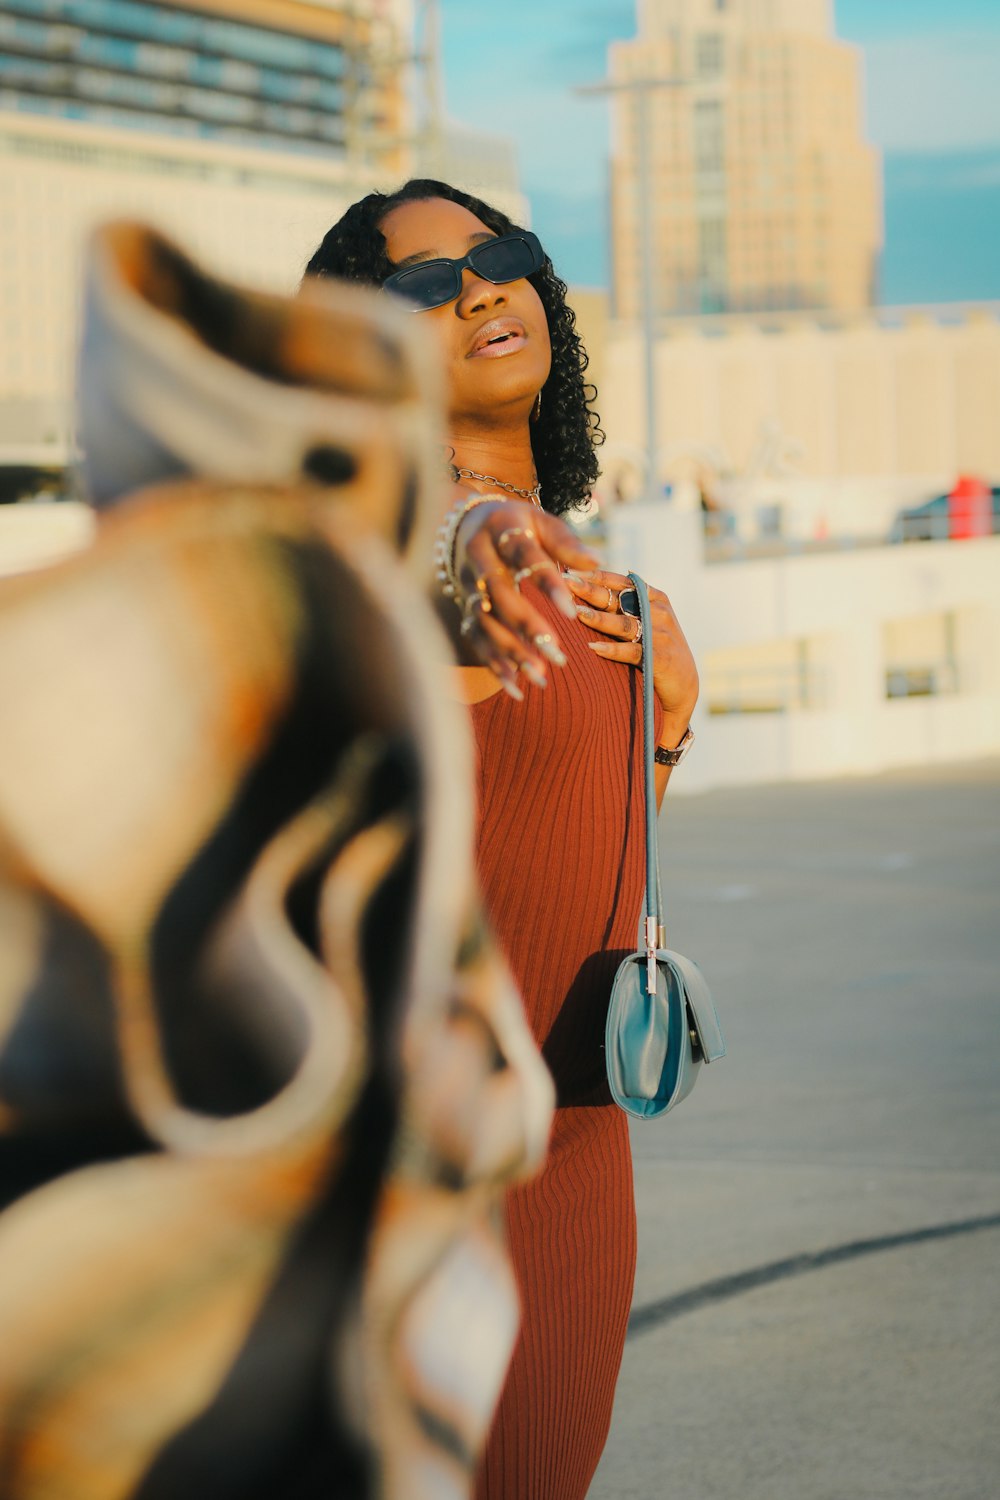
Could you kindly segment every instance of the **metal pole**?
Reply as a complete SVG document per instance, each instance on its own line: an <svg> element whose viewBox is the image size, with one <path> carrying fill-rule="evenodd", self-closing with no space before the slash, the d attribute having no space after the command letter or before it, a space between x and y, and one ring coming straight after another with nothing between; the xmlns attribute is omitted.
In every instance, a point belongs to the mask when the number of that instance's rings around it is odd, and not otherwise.
<svg viewBox="0 0 1000 1500"><path fill-rule="evenodd" d="M650 143L650 86L644 81L639 81L635 88L637 141L637 168L638 220L641 254L640 291L644 370L646 465L645 497L650 503L659 498L657 459L657 432L658 410L656 368L657 294L655 272L655 256L653 210L653 192Z"/></svg>
<svg viewBox="0 0 1000 1500"><path fill-rule="evenodd" d="M581 95L631 94L636 100L635 122L637 131L636 154L636 184L640 254L640 287L643 354L646 458L645 499L652 501L659 498L657 459L657 418L656 339L659 310L655 269L655 232L649 99L654 89L685 87L689 79L676 75L668 77L643 77L621 80L608 79L598 83L578 86L574 91Z"/></svg>
<svg viewBox="0 0 1000 1500"><path fill-rule="evenodd" d="M431 175L440 176L443 170L444 113L441 50L440 16L438 0L423 0L424 22L423 51L425 59L426 108L424 153Z"/></svg>

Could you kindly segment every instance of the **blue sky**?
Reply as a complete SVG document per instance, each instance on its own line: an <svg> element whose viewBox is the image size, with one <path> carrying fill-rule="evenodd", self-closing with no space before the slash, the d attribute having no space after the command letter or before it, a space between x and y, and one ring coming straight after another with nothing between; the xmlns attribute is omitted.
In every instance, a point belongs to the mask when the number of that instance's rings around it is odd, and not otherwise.
<svg viewBox="0 0 1000 1500"><path fill-rule="evenodd" d="M883 302L1000 298L1000 0L835 0L836 33L863 48L865 62L868 134L885 157L886 244L881 280ZM576 97L572 86L604 76L608 41L635 34L635 0L441 0L447 107L452 118L514 138L518 146L522 182L531 200L533 223L568 280L599 285L606 279L606 185L608 150L608 109L604 101Z"/></svg>

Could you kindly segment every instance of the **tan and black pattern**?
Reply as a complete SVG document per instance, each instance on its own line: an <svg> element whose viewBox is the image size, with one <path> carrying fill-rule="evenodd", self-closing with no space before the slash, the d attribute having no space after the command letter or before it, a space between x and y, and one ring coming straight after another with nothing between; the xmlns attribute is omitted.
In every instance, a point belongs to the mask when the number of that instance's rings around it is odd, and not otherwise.
<svg viewBox="0 0 1000 1500"><path fill-rule="evenodd" d="M423 594L435 420L411 326L372 300L321 287L310 304L250 297L206 277L167 243L131 225L100 235L91 261L81 378L86 469L107 515L94 547L63 564L0 583L0 1299L0 1494L7 1500L242 1500L465 1495L516 1334L516 1293L494 1219L503 1185L530 1174L545 1153L552 1091L509 977L479 919L472 855L471 755L466 725L440 689L447 649Z"/></svg>

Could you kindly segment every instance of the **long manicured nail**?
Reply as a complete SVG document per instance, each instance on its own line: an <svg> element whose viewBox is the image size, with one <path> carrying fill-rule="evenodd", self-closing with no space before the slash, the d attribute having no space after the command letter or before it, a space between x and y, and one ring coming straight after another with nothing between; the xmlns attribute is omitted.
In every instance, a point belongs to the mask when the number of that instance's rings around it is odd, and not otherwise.
<svg viewBox="0 0 1000 1500"><path fill-rule="evenodd" d="M552 635L545 633L540 633L534 637L534 644L539 651L543 655L555 665L562 667L566 665L567 659Z"/></svg>
<svg viewBox="0 0 1000 1500"><path fill-rule="evenodd" d="M502 679L502 686L509 696L520 702L524 702L524 694L516 684L507 679Z"/></svg>
<svg viewBox="0 0 1000 1500"><path fill-rule="evenodd" d="M608 642L588 642L588 647L597 654L601 654L608 650L612 643Z"/></svg>
<svg viewBox="0 0 1000 1500"><path fill-rule="evenodd" d="M521 672L535 685L540 688L546 688L548 684L548 680L544 674L534 663L527 661L523 661L520 665Z"/></svg>
<svg viewBox="0 0 1000 1500"><path fill-rule="evenodd" d="M576 620L576 602L572 595L566 589L560 589L551 595L553 601L567 619Z"/></svg>

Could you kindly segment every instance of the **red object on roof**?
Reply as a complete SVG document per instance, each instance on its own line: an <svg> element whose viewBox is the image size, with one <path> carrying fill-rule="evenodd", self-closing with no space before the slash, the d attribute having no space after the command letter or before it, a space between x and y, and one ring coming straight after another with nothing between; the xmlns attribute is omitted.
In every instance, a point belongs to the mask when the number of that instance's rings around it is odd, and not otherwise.
<svg viewBox="0 0 1000 1500"><path fill-rule="evenodd" d="M968 539L991 535L992 526L992 495L989 486L977 476L964 474L959 476L953 489L948 496L949 535L951 539Z"/></svg>

